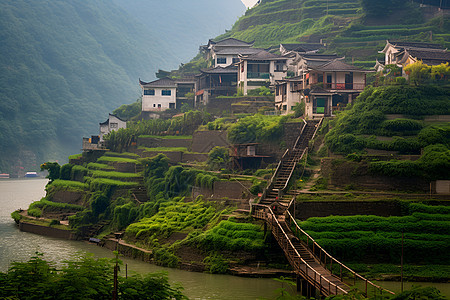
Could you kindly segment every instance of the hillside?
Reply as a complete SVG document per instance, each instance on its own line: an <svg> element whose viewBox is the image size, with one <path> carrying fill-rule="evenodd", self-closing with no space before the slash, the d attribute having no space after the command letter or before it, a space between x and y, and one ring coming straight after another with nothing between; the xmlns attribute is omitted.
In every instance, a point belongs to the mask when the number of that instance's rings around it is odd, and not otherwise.
<svg viewBox="0 0 450 300"><path fill-rule="evenodd" d="M182 11L165 7L171 14L161 14L153 18L155 25L139 23L143 19L108 1L82 2L69 0L61 1L6 1L0 3L0 70L0 125L2 129L0 136L0 171L15 173L19 170L38 170L40 163L47 160L65 161L69 154L77 153L81 146L81 137L98 133L98 123L107 118L107 114L122 104L133 102L139 97L138 78L154 78L158 68L175 68L180 62L180 58L189 47L198 48L197 41L183 40L184 45L175 47L166 41L178 41L180 37L170 37L171 31L163 31L164 40L159 32L162 28L169 29L176 20L185 20L182 26L185 34L194 36L205 28L196 25L197 18L198 6L189 7L196 13L192 13L187 5ZM217 9L214 3L204 6L211 18L227 15L230 21L245 9L241 3L235 2L229 10ZM224 21L227 17L220 17L217 23Z"/></svg>
<svg viewBox="0 0 450 300"><path fill-rule="evenodd" d="M329 52L335 52L360 61L365 61L367 66L373 63L377 57L377 51L381 49L386 39L403 39L419 41L432 40L447 46L450 44L449 30L450 22L448 16L438 17L437 7L430 7L421 9L418 2L390 1L369 1L347 0L343 1L329 0L308 1L304 0L266 0L254 8L247 11L245 15L238 20L230 31L216 39L232 37L246 41L255 41L255 47L276 47L281 43L312 42L327 42Z"/></svg>

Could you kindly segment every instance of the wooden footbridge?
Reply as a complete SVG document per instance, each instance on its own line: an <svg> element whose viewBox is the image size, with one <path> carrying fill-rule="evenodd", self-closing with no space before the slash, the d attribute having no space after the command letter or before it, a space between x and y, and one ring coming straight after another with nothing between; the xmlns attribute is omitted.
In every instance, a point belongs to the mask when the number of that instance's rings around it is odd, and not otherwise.
<svg viewBox="0 0 450 300"><path fill-rule="evenodd" d="M297 224L291 211L295 210L295 196L287 193L289 183L297 163L307 154L309 141L313 139L323 120L312 120L305 123L301 132L293 148L286 151L262 196L258 204L253 204L251 209L253 217L263 220L280 246L297 275L297 288L304 295L310 297L319 293L324 296L347 294L358 281L358 288L368 295L380 295L384 293L393 293L378 286L355 272L330 255L304 231ZM344 278L350 278L351 282L344 282Z"/></svg>

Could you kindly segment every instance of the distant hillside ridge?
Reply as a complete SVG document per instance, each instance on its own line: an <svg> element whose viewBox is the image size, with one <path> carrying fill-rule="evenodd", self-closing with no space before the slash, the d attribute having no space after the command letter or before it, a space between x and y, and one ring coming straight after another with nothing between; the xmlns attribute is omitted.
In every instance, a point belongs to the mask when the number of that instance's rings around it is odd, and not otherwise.
<svg viewBox="0 0 450 300"><path fill-rule="evenodd" d="M169 29L161 39L161 27L144 25L137 16L128 12L114 2L104 0L96 1L47 1L5 0L0 3L0 50L2 54L0 58L0 127L0 172L15 173L19 170L37 170L43 161L65 161L69 155L80 151L82 137L98 133L98 124L106 119L109 112L123 104L133 102L140 96L138 78L155 79L155 72L160 68L175 68L180 62L179 58L190 48L198 49L198 42L184 39L181 43L179 37L172 36ZM182 14L176 14L168 5L174 1L157 2L167 8L168 14L159 14L159 20L164 20L164 28L168 30L179 18L184 20L182 31L192 36L200 35L208 26L187 26L188 22L195 24L200 17L192 19L202 11L198 5L187 6L176 1L182 10ZM217 15L217 25L227 18L236 18L239 11L244 11L244 6L237 0L232 9L226 10L221 6L214 12L214 4L207 6L211 18ZM209 34L214 36L224 31L219 30Z"/></svg>

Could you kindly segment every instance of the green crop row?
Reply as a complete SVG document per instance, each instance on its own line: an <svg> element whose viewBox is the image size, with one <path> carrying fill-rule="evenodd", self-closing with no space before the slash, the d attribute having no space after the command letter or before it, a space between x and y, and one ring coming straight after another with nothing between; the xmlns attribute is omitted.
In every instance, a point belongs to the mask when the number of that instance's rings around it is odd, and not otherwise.
<svg viewBox="0 0 450 300"><path fill-rule="evenodd" d="M133 163L137 163L139 162L135 159L132 159L124 157L107 156L103 156L98 159L97 158L97 162L126 162Z"/></svg>
<svg viewBox="0 0 450 300"><path fill-rule="evenodd" d="M100 178L119 179L125 179L136 178L141 177L141 175L137 173L129 173L123 172L109 171L95 170L90 172L93 179L94 178Z"/></svg>
<svg viewBox="0 0 450 300"><path fill-rule="evenodd" d="M234 251L238 250L255 251L260 251L265 248L264 239L264 234L259 225L257 225L246 223L237 223L229 220L227 221L221 221L216 227L201 234L194 238L191 242L198 245L203 248L209 250L225 250Z"/></svg>
<svg viewBox="0 0 450 300"><path fill-rule="evenodd" d="M64 180L59 179L55 180L45 188L48 192L49 190L54 188L58 189L75 190L86 190L88 187L88 185L84 183L78 181Z"/></svg>
<svg viewBox="0 0 450 300"><path fill-rule="evenodd" d="M114 167L107 164L95 163L92 162L87 165L87 167L88 169L93 170L114 170Z"/></svg>

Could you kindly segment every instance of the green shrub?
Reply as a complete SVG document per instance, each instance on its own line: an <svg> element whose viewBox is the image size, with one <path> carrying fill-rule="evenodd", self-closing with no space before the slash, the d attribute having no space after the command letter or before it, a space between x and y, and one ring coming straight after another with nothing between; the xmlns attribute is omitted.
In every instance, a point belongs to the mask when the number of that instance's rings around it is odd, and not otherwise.
<svg viewBox="0 0 450 300"><path fill-rule="evenodd" d="M214 254L206 257L203 262L205 263L208 268L209 273L214 274L226 274L229 268L228 261L221 255L216 253Z"/></svg>
<svg viewBox="0 0 450 300"><path fill-rule="evenodd" d="M159 265L167 267L175 268L179 265L179 260L177 256L176 256L168 250L163 248L159 248L155 250L154 249L154 254L155 262Z"/></svg>
<svg viewBox="0 0 450 300"><path fill-rule="evenodd" d="M228 130L228 139L233 143L238 144L258 142L275 142L280 140L283 134L283 124L287 121L288 117L286 116L268 116L257 114L256 115L245 117L241 119L236 123L230 126Z"/></svg>
<svg viewBox="0 0 450 300"><path fill-rule="evenodd" d="M64 164L60 169L60 179L65 180L71 180L71 173L73 165L69 164Z"/></svg>
<svg viewBox="0 0 450 300"><path fill-rule="evenodd" d="M225 147L214 147L209 153L207 163L210 169L213 170L218 170L222 168L226 168L230 162L229 149Z"/></svg>
<svg viewBox="0 0 450 300"><path fill-rule="evenodd" d="M402 133L406 135L414 134L418 132L423 128L423 124L420 122L415 120L409 119L396 119L392 120L387 120L382 123L380 127L389 133ZM392 135L394 134L389 134Z"/></svg>

